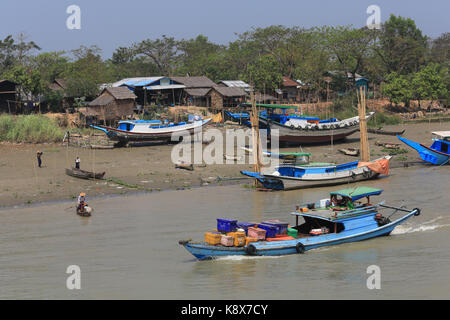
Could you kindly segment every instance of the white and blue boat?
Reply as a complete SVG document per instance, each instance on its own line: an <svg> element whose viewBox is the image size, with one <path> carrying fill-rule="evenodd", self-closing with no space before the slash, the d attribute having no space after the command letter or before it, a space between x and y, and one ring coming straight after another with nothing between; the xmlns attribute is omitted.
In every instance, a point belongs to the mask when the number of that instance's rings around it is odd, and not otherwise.
<svg viewBox="0 0 450 320"><path fill-rule="evenodd" d="M202 127L211 121L211 119L194 119L193 121L176 123L162 122L158 120L129 120L119 121L117 129L115 128L99 125L91 125L92 128L102 131L107 135L109 139L125 144L131 141L152 141L157 140L170 141L173 135L184 133L194 134L194 130Z"/></svg>
<svg viewBox="0 0 450 320"><path fill-rule="evenodd" d="M301 254L309 250L321 247L365 240L381 236L387 236L399 225L411 217L420 215L421 211L417 208L410 210L403 208L385 205L384 201L375 205L370 203L370 197L380 195L384 190L365 187L355 187L330 193L330 198L322 200L316 203L311 203L296 207L296 211L291 213L295 218L295 226L288 227L288 234L295 234L294 239L290 240L252 242L243 247L227 247L220 245L210 245L204 242L194 242L190 240L179 241L185 248L199 260L211 259L226 256L244 255L251 256L277 256L293 254ZM399 212L404 214L399 219L391 221L391 217ZM384 210L392 210L387 217L380 212ZM303 223L299 225L299 217L304 219ZM359 202L364 198L368 199L366 203Z"/></svg>
<svg viewBox="0 0 450 320"><path fill-rule="evenodd" d="M270 174L266 174L259 172L241 171L241 174L258 180L262 185L264 190L288 190L304 188L327 186L362 181L377 178L381 172L387 174L389 161L392 156L385 156L367 163L362 163L359 161L341 164L313 163L301 164L295 163L285 163L276 167L274 172Z"/></svg>
<svg viewBox="0 0 450 320"><path fill-rule="evenodd" d="M429 147L417 142L415 142L399 136L397 136L399 140L417 151L422 160L423 160L434 165L443 165L449 163L450 159L450 131L441 131L437 132L431 132L439 138L433 140L433 144Z"/></svg>

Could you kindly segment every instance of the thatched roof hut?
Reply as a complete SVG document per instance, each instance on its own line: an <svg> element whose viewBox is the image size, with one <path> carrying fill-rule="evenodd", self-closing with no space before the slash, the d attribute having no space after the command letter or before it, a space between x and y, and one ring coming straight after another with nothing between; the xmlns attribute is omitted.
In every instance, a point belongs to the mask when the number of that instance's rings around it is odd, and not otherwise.
<svg viewBox="0 0 450 320"><path fill-rule="evenodd" d="M134 93L125 87L110 87L103 90L99 97L98 97L90 103L86 109L86 116L96 117L99 120L105 122L103 123L116 121L133 115L136 97Z"/></svg>

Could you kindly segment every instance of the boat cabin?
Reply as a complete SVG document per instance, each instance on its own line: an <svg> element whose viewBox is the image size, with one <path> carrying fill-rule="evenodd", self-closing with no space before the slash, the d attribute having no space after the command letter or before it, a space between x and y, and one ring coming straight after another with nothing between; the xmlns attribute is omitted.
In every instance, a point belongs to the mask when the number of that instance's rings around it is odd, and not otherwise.
<svg viewBox="0 0 450 320"><path fill-rule="evenodd" d="M433 144L430 148L437 151L442 152L440 153L450 154L450 131L440 131L438 132L432 132L432 134L437 136L438 138L437 139L433 139L434 143Z"/></svg>
<svg viewBox="0 0 450 320"><path fill-rule="evenodd" d="M379 223L377 219L382 216L378 214L377 207L370 203L370 197L381 194L383 190L366 187L357 187L340 190L330 193L330 198L296 207L296 211L291 214L296 216L296 223L294 228L298 232L297 237L310 237L316 235L331 233L338 233L368 227ZM299 225L299 217L304 217L304 223ZM367 202L358 201L365 198Z"/></svg>

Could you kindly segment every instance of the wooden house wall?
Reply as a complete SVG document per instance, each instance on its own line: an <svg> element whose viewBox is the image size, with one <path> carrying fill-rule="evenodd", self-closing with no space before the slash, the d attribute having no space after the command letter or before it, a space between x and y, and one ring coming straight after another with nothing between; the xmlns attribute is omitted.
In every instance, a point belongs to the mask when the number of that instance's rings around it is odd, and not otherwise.
<svg viewBox="0 0 450 320"><path fill-rule="evenodd" d="M224 101L222 95L215 90L211 90L208 95L210 96L210 105L211 109L216 110L222 110L224 105Z"/></svg>
<svg viewBox="0 0 450 320"><path fill-rule="evenodd" d="M14 83L9 82L5 81L0 83L0 113L3 112L15 112L16 108L16 96L15 91L16 93L16 87ZM9 106L8 105L8 101L10 101Z"/></svg>

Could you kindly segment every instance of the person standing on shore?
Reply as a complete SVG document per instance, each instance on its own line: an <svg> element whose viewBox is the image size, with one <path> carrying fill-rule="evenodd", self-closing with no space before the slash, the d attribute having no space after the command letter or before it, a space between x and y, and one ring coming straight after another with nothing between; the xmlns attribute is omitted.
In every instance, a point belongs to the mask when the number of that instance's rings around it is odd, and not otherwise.
<svg viewBox="0 0 450 320"><path fill-rule="evenodd" d="M42 162L42 161L41 157L43 153L39 151L37 151L37 155L38 167L41 168Z"/></svg>
<svg viewBox="0 0 450 320"><path fill-rule="evenodd" d="M80 169L80 159L77 155L75 162L75 167L76 169Z"/></svg>

